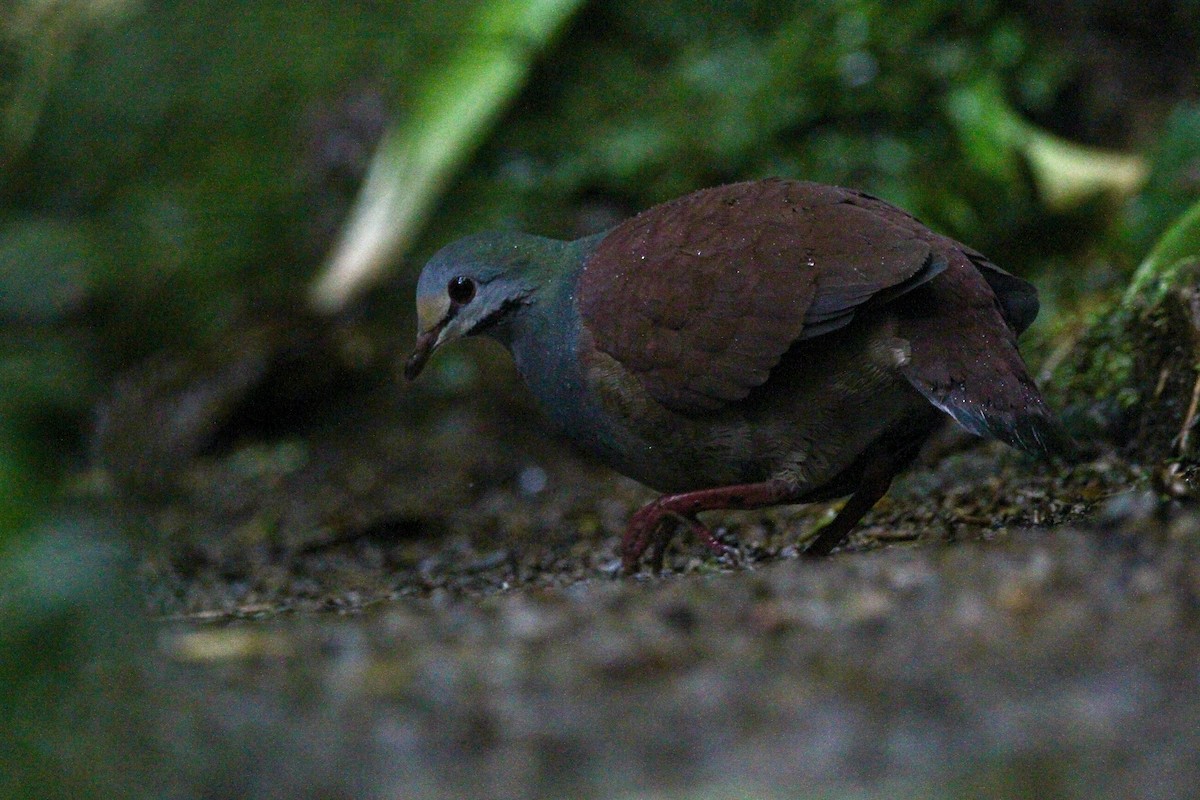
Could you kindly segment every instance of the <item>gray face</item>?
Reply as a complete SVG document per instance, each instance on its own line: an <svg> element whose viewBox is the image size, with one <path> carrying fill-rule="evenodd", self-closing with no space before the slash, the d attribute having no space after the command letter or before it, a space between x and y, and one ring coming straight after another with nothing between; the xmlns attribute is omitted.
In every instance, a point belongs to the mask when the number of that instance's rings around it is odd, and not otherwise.
<svg viewBox="0 0 1200 800"><path fill-rule="evenodd" d="M445 343L476 332L515 305L523 301L533 290L525 275L528 266L521 234L481 234L458 240L439 251L423 269L417 286L418 337L416 347L405 368L405 376L411 380L418 375L435 349Z"/></svg>

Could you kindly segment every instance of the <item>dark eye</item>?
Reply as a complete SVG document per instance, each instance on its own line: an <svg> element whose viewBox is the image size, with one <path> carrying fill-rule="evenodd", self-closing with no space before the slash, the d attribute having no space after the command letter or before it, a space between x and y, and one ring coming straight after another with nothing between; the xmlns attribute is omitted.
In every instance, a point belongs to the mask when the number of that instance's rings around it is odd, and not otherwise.
<svg viewBox="0 0 1200 800"><path fill-rule="evenodd" d="M448 295L451 301L456 305L464 305L470 302L474 298L476 291L476 284L474 280L464 276L458 276L451 279L447 288Z"/></svg>

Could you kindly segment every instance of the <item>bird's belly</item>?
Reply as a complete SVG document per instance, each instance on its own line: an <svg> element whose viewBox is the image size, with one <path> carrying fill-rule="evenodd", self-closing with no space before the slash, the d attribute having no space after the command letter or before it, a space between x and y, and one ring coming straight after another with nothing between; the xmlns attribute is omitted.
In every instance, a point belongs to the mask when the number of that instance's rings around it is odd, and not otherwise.
<svg viewBox="0 0 1200 800"><path fill-rule="evenodd" d="M600 454L613 468L663 492L681 492L717 486L780 480L802 493L818 492L844 473L873 444L885 436L894 437L911 427L915 435L923 435L936 411L908 385L897 385L894 391L882 390L869 395L844 395L835 406L817 406L797 398L794 404L779 404L758 413L724 413L705 420L688 419L652 426L630 426L628 444L615 453ZM852 492L856 486L850 485L837 494Z"/></svg>
<svg viewBox="0 0 1200 800"><path fill-rule="evenodd" d="M617 470L661 492L679 492L721 486L781 479L801 493L819 493L837 482L838 494L853 492L854 484L841 488L847 472L868 447L884 437L903 439L910 428L914 437L923 437L938 413L893 367L869 356L870 341L863 332L848 331L846 337L823 337L821 349L802 343L785 356L766 383L745 398L713 413L690 415L675 412L652 400L635 377L600 353L588 373L601 423L591 430L598 433L579 443Z"/></svg>

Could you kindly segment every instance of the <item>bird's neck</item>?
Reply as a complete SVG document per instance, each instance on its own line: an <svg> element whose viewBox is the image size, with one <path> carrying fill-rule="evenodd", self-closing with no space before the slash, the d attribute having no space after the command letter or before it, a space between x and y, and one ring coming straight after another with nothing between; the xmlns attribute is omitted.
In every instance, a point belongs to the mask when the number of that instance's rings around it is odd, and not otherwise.
<svg viewBox="0 0 1200 800"><path fill-rule="evenodd" d="M545 412L557 426L569 433L577 424L586 402L583 371L578 353L581 322L576 300L576 287L583 266L601 237L592 237L563 245L569 249L566 258L560 258L558 273L546 277L525 305L507 321L507 325L497 328L494 335L509 348L520 373Z"/></svg>

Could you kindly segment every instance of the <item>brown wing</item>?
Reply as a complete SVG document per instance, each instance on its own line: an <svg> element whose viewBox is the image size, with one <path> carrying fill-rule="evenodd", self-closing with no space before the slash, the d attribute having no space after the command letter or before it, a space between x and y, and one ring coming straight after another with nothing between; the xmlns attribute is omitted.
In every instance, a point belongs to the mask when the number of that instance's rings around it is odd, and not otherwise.
<svg viewBox="0 0 1200 800"><path fill-rule="evenodd" d="M742 398L764 381L793 342L847 325L856 309L873 298L890 299L936 276L947 264L936 246L941 239L898 209L860 193L822 185L775 179L703 190L647 210L609 232L585 264L578 287L579 309L597 347L635 373L655 400L682 412L705 412Z"/></svg>
<svg viewBox="0 0 1200 800"><path fill-rule="evenodd" d="M1024 332L1033 322L1039 312L1039 303L1036 289L1030 283L1011 274L997 266L980 253L961 243L933 231L907 212L870 195L855 193L855 203L887 218L895 225L905 228L922 241L929 243L938 258L944 258L948 262L971 267L978 271L993 293L1006 323L1018 335ZM984 291L979 302L987 302ZM897 297L898 293L891 290L890 297Z"/></svg>
<svg viewBox="0 0 1200 800"><path fill-rule="evenodd" d="M1009 444L1037 455L1071 452L1072 444L1035 386L1018 351L1015 327L1028 325L1036 311L1036 294L1030 285L995 268L982 267L963 251L936 281L929 282L895 304L900 315L899 334L910 342L910 361L900 370L914 387L966 429L980 436L993 436ZM1000 280L1007 293L994 290Z"/></svg>

